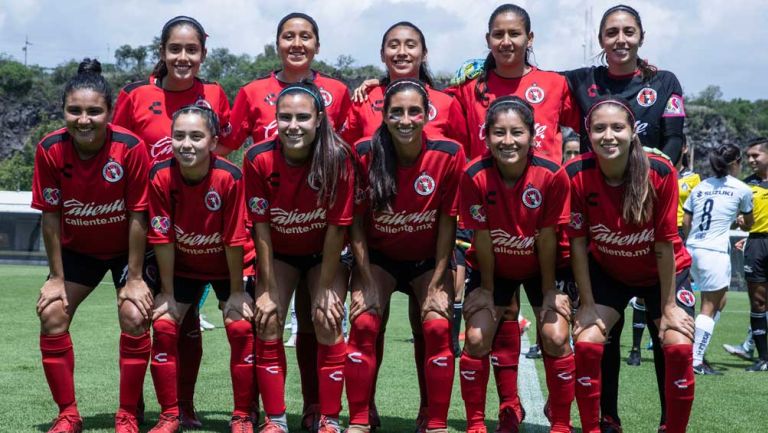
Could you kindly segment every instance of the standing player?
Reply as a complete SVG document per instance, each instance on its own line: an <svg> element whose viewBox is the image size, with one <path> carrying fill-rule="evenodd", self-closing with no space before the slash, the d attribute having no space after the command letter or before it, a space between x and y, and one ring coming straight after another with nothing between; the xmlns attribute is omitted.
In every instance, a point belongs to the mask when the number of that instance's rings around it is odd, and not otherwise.
<svg viewBox="0 0 768 433"><path fill-rule="evenodd" d="M148 79L127 85L118 93L113 122L130 130L142 138L147 145L152 162L165 160L172 157L171 123L173 114L182 107L192 104L213 109L217 115L221 125L220 140L225 141L230 130L229 119L229 103L222 87L216 83L207 82L197 77L201 65L205 59L207 52L205 45L207 36L201 24L193 18L185 16L177 16L165 23L161 32L158 63ZM203 352L198 307L189 309L180 326L179 335L178 394L183 427L194 428L202 426L194 407L194 391Z"/></svg>
<svg viewBox="0 0 768 433"><path fill-rule="evenodd" d="M498 353L494 336L505 334L505 329L499 329L499 321L512 304L512 316L518 315L518 302L513 302L519 286L523 286L536 313L541 313L541 334L549 396L549 413L552 419L551 432L570 432L570 409L574 396L574 359L569 342L570 302L568 296L558 290L556 282L557 236L558 225L568 220L569 180L557 163L538 156L532 147L535 134L533 108L516 96L502 96L491 103L486 115L486 141L490 151L470 162L462 177L460 206L463 226L474 230L473 242L467 254L468 282L464 310L467 321L465 344L460 363L461 388L467 414L467 433L486 433L484 422L486 390L490 368L488 355L494 349L491 363L517 365L518 359L505 359L506 353ZM518 432L524 413L514 407L501 405L497 432ZM508 381L512 392L516 393L517 374L508 374L500 379Z"/></svg>
<svg viewBox="0 0 768 433"><path fill-rule="evenodd" d="M634 115L629 105L617 97L599 100L587 113L586 125L593 150L568 163L566 169L571 179L571 221L567 229L571 242L571 261L580 296L580 305L574 320L574 330L576 361L576 396L584 433L600 433L601 372L600 363L607 332L615 325L631 296L642 296L646 301L649 317L656 322L660 330L667 367L664 379L667 411L666 432L681 433L685 431L694 397L694 377L692 369L693 310L695 299L688 283L688 271L691 261L677 232L675 219L678 194L674 168L666 159L644 151L638 137Z"/></svg>
<svg viewBox="0 0 768 433"><path fill-rule="evenodd" d="M709 162L715 176L707 179L697 185L689 195L684 205L683 237L693 261L691 273L699 288L702 297L700 314L696 317L693 362L693 369L696 374L709 375L721 375L704 361L704 356L712 337L714 327L726 302L725 296L731 279L730 240L729 231L734 221L738 221L740 229L748 230L754 222L752 211L752 193L749 187L735 177L740 171L741 156L739 148L732 144L723 144L710 151Z"/></svg>
<svg viewBox="0 0 768 433"><path fill-rule="evenodd" d="M352 247L356 265L352 279L353 306L351 310L351 326L346 371L348 379L347 396L350 409L350 433L370 432L369 401L373 389L376 365L376 340L381 324L381 306L388 305L392 292L399 290L415 296L419 304L425 345L424 368L427 396L426 416L418 431L447 432L447 419L454 374L454 358L451 348L451 306L453 287L451 269L451 257L455 243L457 190L460 174L465 162L461 144L445 139L432 139L423 133L429 110L428 92L419 81L405 78L392 81L384 94L383 109L384 119L372 139L358 142L355 148L361 159L362 172L367 174L367 207L360 206L352 230Z"/></svg>
<svg viewBox="0 0 768 433"><path fill-rule="evenodd" d="M152 294L142 277L145 250L147 197L146 182L149 164L146 148L139 138L123 128L109 124L112 96L108 83L101 75L101 66L97 60L85 59L79 66L77 75L68 81L64 89L63 108L66 127L47 135L36 147L32 207L42 211L42 232L49 264L49 276L41 289L36 308L41 324L40 346L43 368L54 400L59 408L59 413L48 433L80 433L82 426L74 391L74 351L68 328L79 305L94 289L109 270L117 291L120 328L120 406L115 418L116 433L138 433L137 408L149 359L151 342L148 330L152 307Z"/></svg>
<svg viewBox="0 0 768 433"><path fill-rule="evenodd" d="M352 150L333 132L321 92L310 80L284 87L276 99L278 136L248 148L244 162L246 198L254 228L260 278L257 286L255 316L257 334L256 351L256 372L267 418L261 433L283 433L288 431L284 397L286 370L285 353L282 340L283 325L294 288L307 288L311 299L311 315L318 341L316 356L317 370L303 373L317 379L319 388L319 433L339 433L338 418L341 406L346 346L342 333L343 306L348 284L349 273L339 262L348 226L352 224L355 181Z"/></svg>
<svg viewBox="0 0 768 433"><path fill-rule="evenodd" d="M253 432L250 415L253 386L253 334L251 325L253 300L243 287L244 259L243 246L248 242L241 171L229 162L213 154L219 135L218 120L213 110L190 104L176 112L172 120L172 145L174 158L156 163L149 174L150 220L149 242L154 245L163 290L155 296L153 352L151 371L161 409L160 420L150 433L175 433L180 425L176 373L179 331L177 323L199 300L206 285L212 284L223 313L227 336L231 346L230 366L235 406L230 424L232 433ZM252 247L245 263L252 280L254 255Z"/></svg>

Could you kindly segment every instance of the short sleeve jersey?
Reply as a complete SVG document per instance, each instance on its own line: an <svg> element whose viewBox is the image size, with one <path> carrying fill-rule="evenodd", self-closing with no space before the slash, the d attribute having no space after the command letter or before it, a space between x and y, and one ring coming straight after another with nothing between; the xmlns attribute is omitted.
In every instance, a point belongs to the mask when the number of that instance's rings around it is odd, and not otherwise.
<svg viewBox="0 0 768 433"><path fill-rule="evenodd" d="M677 272L690 267L691 260L677 231L676 214L678 191L675 170L665 158L649 154L650 166L649 178L656 195L653 204L653 214L649 222L641 225L631 224L623 220L621 206L624 186L609 186L605 181L594 153L589 152L570 161L565 167L571 181L571 216L567 231L570 238L587 237L590 253L602 270L615 279L630 286L649 286L659 283L654 246L655 242L672 242Z"/></svg>
<svg viewBox="0 0 768 433"><path fill-rule="evenodd" d="M171 137L172 119L174 113L182 107L193 104L210 108L217 114L221 128L220 142L225 144L231 131L229 102L222 87L217 83L195 79L193 87L182 91L169 91L162 88L156 78L151 75L148 80L133 83L126 86L119 93L114 109L113 123L121 126L141 137L148 147L150 157L153 162L165 160L172 157Z"/></svg>
<svg viewBox="0 0 768 433"><path fill-rule="evenodd" d="M245 208L243 197L242 175L240 169L224 159L211 154L211 165L208 173L201 181L193 185L185 181L174 158L157 163L151 168L149 190L150 202L148 240L151 245L173 243L175 252L174 275L182 277L206 280L211 279L229 279L229 273L224 246L244 246L248 240L245 222Z"/></svg>
<svg viewBox="0 0 768 433"><path fill-rule="evenodd" d="M753 214L755 222L751 228L750 233L759 234L757 233L764 234L768 233L768 181L763 181L758 175L754 174L746 178L744 181L751 189L753 194Z"/></svg>
<svg viewBox="0 0 768 433"><path fill-rule="evenodd" d="M244 161L245 195L249 218L254 223L270 223L273 250L277 253L293 256L300 256L318 254L322 252L327 225L350 226L353 220L355 183L352 160L347 158L337 184L335 201L329 205L325 204L318 205L318 193L310 183L310 162L298 166L289 165L281 151L281 145L278 138L252 145L247 151Z"/></svg>
<svg viewBox="0 0 768 433"><path fill-rule="evenodd" d="M441 214L458 216L458 189L461 173L464 167L465 159L462 147L459 143L447 140L430 140L424 136L421 153L413 164L407 167L397 167L397 192L388 211L374 211L367 207L365 216L368 247L396 260L417 261L435 257L438 231L438 220ZM371 140L364 140L356 143L356 149L361 161L363 173L368 173L370 161Z"/></svg>
<svg viewBox="0 0 768 433"><path fill-rule="evenodd" d="M147 189L147 176L150 165L146 148L142 140L124 128L109 124L107 128L105 144L97 154L86 160L81 159L70 136L64 127L44 137L36 149L32 190L33 194L31 206L44 212L61 212L61 247L101 259L113 258L128 253L129 211L142 212L148 208Z"/></svg>
<svg viewBox="0 0 768 433"><path fill-rule="evenodd" d="M741 181L728 175L720 178L711 177L704 180L695 187L685 202L684 207L685 212L692 215L693 221L686 243L688 247L706 249L726 253L730 252L730 239L729 234L730 228L739 213L747 214L752 212L753 207L751 189Z"/></svg>
<svg viewBox="0 0 768 433"><path fill-rule="evenodd" d="M700 175L688 169L685 169L679 173L678 181L679 189L679 198L677 214L677 223L678 227L682 227L683 223L683 217L684 213L683 206L691 192L701 181Z"/></svg>
<svg viewBox="0 0 768 433"><path fill-rule="evenodd" d="M266 76L252 81L240 89L233 105L232 116L233 133L231 138L224 143L228 148L239 149L249 135L255 144L274 137L277 133L276 108L277 99L281 91L291 84L279 81L275 71ZM350 94L345 84L318 72L313 71L315 84L319 89L325 105L325 109L334 129L339 132L346 119L351 105Z"/></svg>
<svg viewBox="0 0 768 433"><path fill-rule="evenodd" d="M456 99L443 92L426 85L429 101L428 121L423 129L428 137L436 139L445 138L456 141L464 146L467 142L466 122L461 105ZM342 137L349 143L354 143L365 137L371 137L382 124L385 86L376 86L368 94L368 100L361 103L353 103L347 119L342 130Z"/></svg>
<svg viewBox="0 0 768 433"><path fill-rule="evenodd" d="M607 96L612 96L625 100L631 107L636 117L636 130L643 145L663 150L664 145L669 137L676 136L682 137L685 113L682 87L674 74L668 71L659 71L649 80L644 80L639 73L617 77L608 73L608 67L598 66L577 69L565 72L572 94L585 117L589 109L598 99ZM581 132L583 152L590 148L583 119L576 130Z"/></svg>
<svg viewBox="0 0 768 433"><path fill-rule="evenodd" d="M483 154L486 150L485 135L485 117L488 106L498 97L509 95L515 95L529 102L534 109L535 130L536 134L534 138L536 149L541 155L554 161L562 161L562 136L559 125L571 127L577 131L581 116L578 108L573 100L565 78L558 73L541 70L533 66L529 73L521 77L510 79L500 77L490 70L487 74L487 89L485 95L488 101L479 101L475 93L477 78L469 80L454 88L446 89L449 93L455 95L461 104L466 117L469 138L468 157L474 158Z"/></svg>
<svg viewBox="0 0 768 433"><path fill-rule="evenodd" d="M489 230L492 242L494 255L494 274L499 277L516 280L528 279L540 273L538 257L534 246L538 230L548 227L556 227L561 223L567 222L563 209L569 209L570 180L557 163L535 155L530 157L528 165L520 178L512 185L506 185L491 155L487 153L469 163L461 179L460 202L460 215L464 228L474 230ZM477 268L476 250L473 244L467 252L467 262L470 267Z"/></svg>

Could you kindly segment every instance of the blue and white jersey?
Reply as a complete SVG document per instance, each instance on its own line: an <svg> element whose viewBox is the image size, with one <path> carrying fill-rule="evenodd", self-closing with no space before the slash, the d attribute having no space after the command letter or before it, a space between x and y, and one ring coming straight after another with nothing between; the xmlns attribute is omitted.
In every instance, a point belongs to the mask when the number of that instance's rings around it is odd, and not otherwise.
<svg viewBox="0 0 768 433"><path fill-rule="evenodd" d="M693 190L682 207L686 213L692 216L691 228L685 245L690 248L700 248L728 253L730 248L729 230L739 213L751 213L753 208L752 191L745 183L727 174L727 176L721 178L711 177L698 184Z"/></svg>

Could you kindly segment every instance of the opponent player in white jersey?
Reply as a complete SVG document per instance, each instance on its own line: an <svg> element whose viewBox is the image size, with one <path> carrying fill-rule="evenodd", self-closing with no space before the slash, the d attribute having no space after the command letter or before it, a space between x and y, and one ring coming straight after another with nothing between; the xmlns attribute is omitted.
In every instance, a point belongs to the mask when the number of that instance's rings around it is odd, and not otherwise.
<svg viewBox="0 0 768 433"><path fill-rule="evenodd" d="M693 260L691 272L701 291L701 310L695 321L695 332L693 360L693 369L696 374L709 375L718 375L723 374L711 368L704 360L704 355L711 339L715 324L720 315L720 311L725 305L725 293L730 283L731 277L730 246L729 231L735 219L740 228L748 230L754 222L752 212L753 206L751 189L735 177L739 173L741 159L739 147L732 144L723 144L712 150L709 156L709 161L715 176L706 179L695 187L684 203L683 234L687 236L686 245Z"/></svg>

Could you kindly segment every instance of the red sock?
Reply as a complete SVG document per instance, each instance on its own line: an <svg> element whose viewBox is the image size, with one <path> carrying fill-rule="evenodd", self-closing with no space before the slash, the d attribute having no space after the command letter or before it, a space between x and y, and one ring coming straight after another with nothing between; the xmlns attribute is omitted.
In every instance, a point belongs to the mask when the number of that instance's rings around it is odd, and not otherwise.
<svg viewBox="0 0 768 433"><path fill-rule="evenodd" d="M369 425L369 400L371 393L372 384L376 368L376 340L379 333L381 319L375 314L366 312L357 317L351 325L347 347L347 356L344 373L347 384L355 384L346 388L346 392L349 409L349 424Z"/></svg>
<svg viewBox="0 0 768 433"><path fill-rule="evenodd" d="M192 402L194 399L194 393L199 370L203 354L202 337L200 330L199 315L197 308L190 308L183 320L179 328L178 346L177 346L179 362L177 363L178 375L178 397L179 401Z"/></svg>
<svg viewBox="0 0 768 433"><path fill-rule="evenodd" d="M251 408L252 394L252 387L254 372L253 335L251 323L245 320L237 320L225 326L231 350L230 365L230 370L233 389L234 405L233 416L249 416Z"/></svg>
<svg viewBox="0 0 768 433"><path fill-rule="evenodd" d="M428 402L426 387L426 379L424 369L425 361L426 357L425 352L425 342L423 334L413 334L414 344L414 357L416 365L416 370L418 381L420 396L420 408L425 408Z"/></svg>
<svg viewBox="0 0 768 433"><path fill-rule="evenodd" d="M473 429L482 430L485 426L484 421L485 417L486 393L490 372L489 359L487 355L480 358L473 357L465 352L462 352L459 364L461 393L465 406L467 421L467 430Z"/></svg>
<svg viewBox="0 0 768 433"><path fill-rule="evenodd" d="M425 343L425 355L426 361L424 365L428 400L428 414L427 429L447 428L447 418L453 384L455 359L451 349L451 324L447 319L439 318L426 321L422 324Z"/></svg>
<svg viewBox="0 0 768 433"><path fill-rule="evenodd" d="M151 354L152 358L151 365L151 372L157 397L162 413L178 417L177 372L177 360L178 328L175 322L160 319L153 322L153 342Z"/></svg>
<svg viewBox="0 0 768 433"><path fill-rule="evenodd" d="M575 394L580 416L583 433L600 433L600 403L601 381L601 362L605 345L599 343L577 342L575 346L575 369L576 373Z"/></svg>
<svg viewBox="0 0 768 433"><path fill-rule="evenodd" d="M385 333L386 329L380 329L379 333L376 340L376 367L371 388L371 391L369 405L370 408L376 408L375 400L376 390L379 371L383 362L384 353L384 349Z"/></svg>
<svg viewBox="0 0 768 433"><path fill-rule="evenodd" d="M674 345L665 345L663 348L666 366L665 385L667 416L666 425L668 433L684 433L687 427L694 398L695 381L692 366L692 344L678 344Z"/></svg>
<svg viewBox="0 0 768 433"><path fill-rule="evenodd" d="M507 408L512 408L521 420L522 410L518 394L518 369L521 347L519 322L515 321L501 321L492 344L490 361L494 368L494 374L500 403L499 410L502 411Z"/></svg>
<svg viewBox="0 0 768 433"><path fill-rule="evenodd" d="M343 390L344 380L344 368L346 356L346 343L343 338L338 342L331 345L318 344L317 364L318 368L317 373L319 389L319 408L320 414L332 418L338 419L341 408L341 398Z"/></svg>
<svg viewBox="0 0 768 433"><path fill-rule="evenodd" d="M119 361L120 371L120 410L136 416L137 412L137 406L142 393L145 375L149 361L152 343L149 331L139 336L133 336L126 333L121 333L119 345L120 357Z"/></svg>
<svg viewBox="0 0 768 433"><path fill-rule="evenodd" d="M264 410L267 416L278 416L284 414L286 409L285 402L285 381L286 371L280 364L281 352L284 359L284 348L282 339L264 341L256 337L256 373L259 386L261 392Z"/></svg>
<svg viewBox="0 0 768 433"><path fill-rule="evenodd" d="M300 377L301 387L305 410L311 405L315 405L319 403L318 389L317 366L318 343L314 333L304 333L300 332L297 334L295 350ZM283 351L283 363L285 362L284 353Z"/></svg>
<svg viewBox="0 0 768 433"><path fill-rule="evenodd" d="M40 347L44 372L54 400L58 406L60 415L70 415L79 416L74 387L74 354L73 347L69 332L55 335L40 335Z"/></svg>
<svg viewBox="0 0 768 433"><path fill-rule="evenodd" d="M570 409L575 396L575 356L571 353L562 357L556 358L543 353L544 362L548 392L548 398L552 423L550 433L571 433L571 428Z"/></svg>

